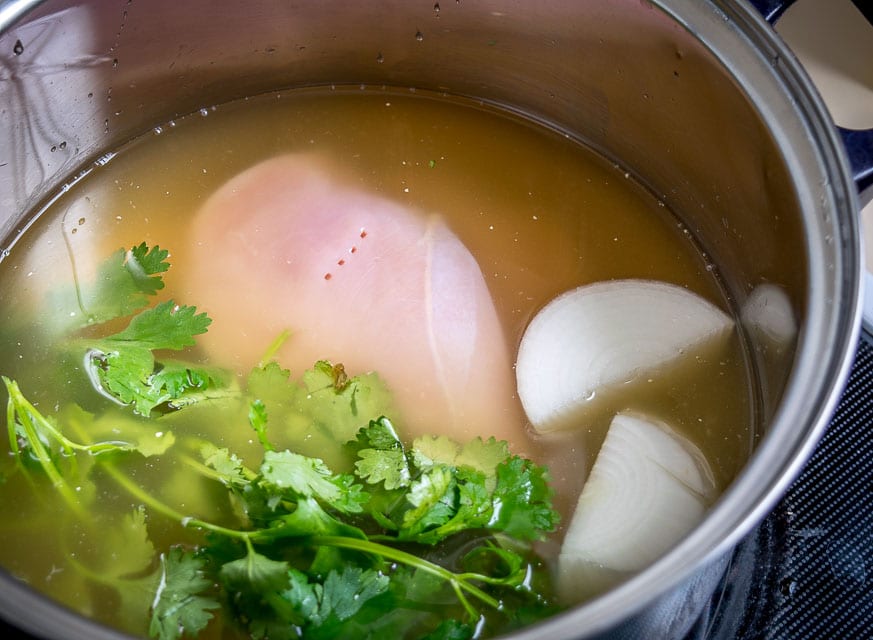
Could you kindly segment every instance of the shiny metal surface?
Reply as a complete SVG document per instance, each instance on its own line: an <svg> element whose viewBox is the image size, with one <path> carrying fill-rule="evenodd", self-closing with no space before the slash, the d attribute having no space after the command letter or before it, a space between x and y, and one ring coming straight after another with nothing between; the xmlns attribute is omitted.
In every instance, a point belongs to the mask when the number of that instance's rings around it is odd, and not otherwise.
<svg viewBox="0 0 873 640"><path fill-rule="evenodd" d="M856 196L837 136L825 108L804 72L765 22L743 4L726 1L683 0L586 2L485 0L480 2L411 3L406 1L291 3L281 0L216 4L194 0L68 2L50 1L3 3L0 15L0 249L8 248L41 204L112 148L179 115L269 90L326 84L387 85L469 96L529 115L593 146L644 182L682 221L719 270L727 292L738 309L756 284L774 282L789 294L800 325L796 356L785 361L761 345L751 344L760 391L757 421L763 434L752 460L697 530L668 556L615 590L544 625L520 632L518 638L681 637L693 599L713 588L698 570L715 562L774 504L811 453L842 388L858 332L861 265ZM0 590L0 613L18 613L24 627L48 637L117 637L109 631L85 628L43 602L26 607L32 596L6 577Z"/></svg>

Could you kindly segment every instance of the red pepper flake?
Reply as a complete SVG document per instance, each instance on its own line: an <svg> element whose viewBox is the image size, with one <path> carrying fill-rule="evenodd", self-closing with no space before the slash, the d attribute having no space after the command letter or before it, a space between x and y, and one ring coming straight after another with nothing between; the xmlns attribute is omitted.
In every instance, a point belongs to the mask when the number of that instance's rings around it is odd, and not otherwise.
<svg viewBox="0 0 873 640"><path fill-rule="evenodd" d="M360 232L360 236L361 238L365 238L367 235L367 234L366 230L362 228Z"/></svg>
<svg viewBox="0 0 873 640"><path fill-rule="evenodd" d="M352 254L356 252L357 250L356 246L352 246L349 251Z"/></svg>
<svg viewBox="0 0 873 640"><path fill-rule="evenodd" d="M344 259L340 259L337 264L340 266L343 266L345 264L345 260Z"/></svg>
<svg viewBox="0 0 873 640"><path fill-rule="evenodd" d="M324 277L325 280L329 280L332 278L332 274L328 272L328 273L325 274Z"/></svg>

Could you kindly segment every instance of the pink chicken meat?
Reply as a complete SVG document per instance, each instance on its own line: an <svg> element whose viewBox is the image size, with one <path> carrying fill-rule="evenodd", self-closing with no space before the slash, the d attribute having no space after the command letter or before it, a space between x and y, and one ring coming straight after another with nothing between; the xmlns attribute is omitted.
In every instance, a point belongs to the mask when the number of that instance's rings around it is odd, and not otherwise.
<svg viewBox="0 0 873 640"><path fill-rule="evenodd" d="M508 440L514 448L524 448L524 423L516 397L511 356L490 294L475 258L439 217L416 212L377 195L347 186L310 156L286 155L263 162L231 179L209 198L195 218L193 232L196 242L187 285L214 320L204 344L216 360L246 370L258 362L271 340L287 329L289 336L276 358L297 374L321 358L343 364L350 375L376 370L393 391L405 434L444 434L464 442L478 435Z"/></svg>

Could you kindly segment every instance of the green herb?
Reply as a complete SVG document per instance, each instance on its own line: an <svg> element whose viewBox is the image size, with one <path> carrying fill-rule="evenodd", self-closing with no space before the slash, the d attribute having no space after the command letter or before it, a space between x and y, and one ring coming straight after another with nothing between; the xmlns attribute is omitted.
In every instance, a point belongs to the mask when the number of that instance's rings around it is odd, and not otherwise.
<svg viewBox="0 0 873 640"><path fill-rule="evenodd" d="M99 266L93 282L80 282L73 260L74 292L56 291L51 294L49 307L67 311L59 315L65 318L68 329L73 330L85 326L104 323L114 319L126 317L147 306L164 287L163 276L169 269L169 252L157 246L148 246L145 242L128 249L118 249Z"/></svg>
<svg viewBox="0 0 873 640"><path fill-rule="evenodd" d="M88 352L87 362L91 374L103 390L123 404L132 404L137 413L147 416L160 404L177 402L179 406L190 403L195 394L200 395L207 389L223 386L228 376L223 372L171 361L157 363L154 356L155 350L180 350L194 345L194 336L205 333L211 321L205 313L197 313L194 307L177 305L171 299L141 312L132 318L128 326L120 332L98 339L84 340L82 345Z"/></svg>
<svg viewBox="0 0 873 640"><path fill-rule="evenodd" d="M218 609L219 605L214 599L197 594L211 586L211 582L203 575L204 563L177 548L173 548L161 558L160 580L154 596L149 634L153 637L165 640L174 640L184 635L194 635L205 627L212 617L210 610Z"/></svg>
<svg viewBox="0 0 873 640"><path fill-rule="evenodd" d="M118 592L125 621L140 621L152 637L165 640L197 635L219 611L253 639L409 637L457 639L499 633L553 614L547 571L533 547L558 525L546 469L511 453L506 443L491 439L457 443L443 436L421 437L408 444L387 414L391 401L377 375L349 376L341 365L320 360L297 380L273 361L261 362L240 387L231 385L232 374L161 357L162 352L188 349L211 322L194 308L166 301L137 313L120 332L91 330L71 343L83 353L95 389L116 402L98 414L69 403L50 418L27 400L15 381L3 378L8 393L7 418L10 448L22 469L43 471L82 521L111 481L139 506L115 524L103 524L110 553L125 556L121 563L71 561L82 576ZM209 485L211 494L225 496L224 508L211 519L169 501L170 492L148 489L132 479L139 460L150 456L187 469L187 482ZM167 269L166 252L139 245L122 266L132 287L121 287L101 308L124 310L164 286L156 274ZM147 526L151 517L162 519L162 530L175 525L185 543L160 550L149 540ZM199 426L220 419L228 424L226 442L203 441Z"/></svg>

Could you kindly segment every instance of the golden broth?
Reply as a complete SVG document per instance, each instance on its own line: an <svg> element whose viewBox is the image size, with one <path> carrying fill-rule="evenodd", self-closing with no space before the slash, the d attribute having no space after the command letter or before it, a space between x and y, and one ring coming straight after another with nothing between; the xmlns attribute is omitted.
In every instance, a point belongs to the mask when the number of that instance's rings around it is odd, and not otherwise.
<svg viewBox="0 0 873 640"><path fill-rule="evenodd" d="M144 242L170 249L172 266L160 297L198 306L198 291L184 289L181 276L191 261L188 221L214 191L238 173L266 159L287 153L310 153L327 159L357 187L415 210L440 214L477 260L494 301L512 355L527 324L538 309L560 293L586 283L613 278L649 278L681 284L730 311L715 273L678 219L629 175L571 138L540 125L479 104L418 93L383 90L324 89L278 93L219 106L157 127L118 151L109 162L94 167L47 208L0 265L0 328L3 374L18 381L25 394L48 412L63 401L75 401L94 412L107 403L82 380L53 380L46 357L57 334L78 311L69 295L112 251ZM721 489L733 478L751 450L753 405L748 370L738 336L727 347L633 384L603 405L595 418L575 432L540 438L530 431L530 450L550 467L558 493L556 503L566 522L615 410L645 411L672 424L705 452ZM84 592L70 576L69 556L81 561L100 557L101 530L60 517L61 502L15 475L0 490L0 563L22 579L86 614L117 624L117 598L109 589L91 586ZM134 477L180 509L221 518L212 489L186 475L185 467L169 456L135 464ZM251 432L198 425L201 434L235 450L253 451ZM157 546L197 537L152 515L148 526ZM137 503L107 482L97 484L106 512L128 513ZM544 552L555 553L561 530ZM275 336L261 336L265 347Z"/></svg>

